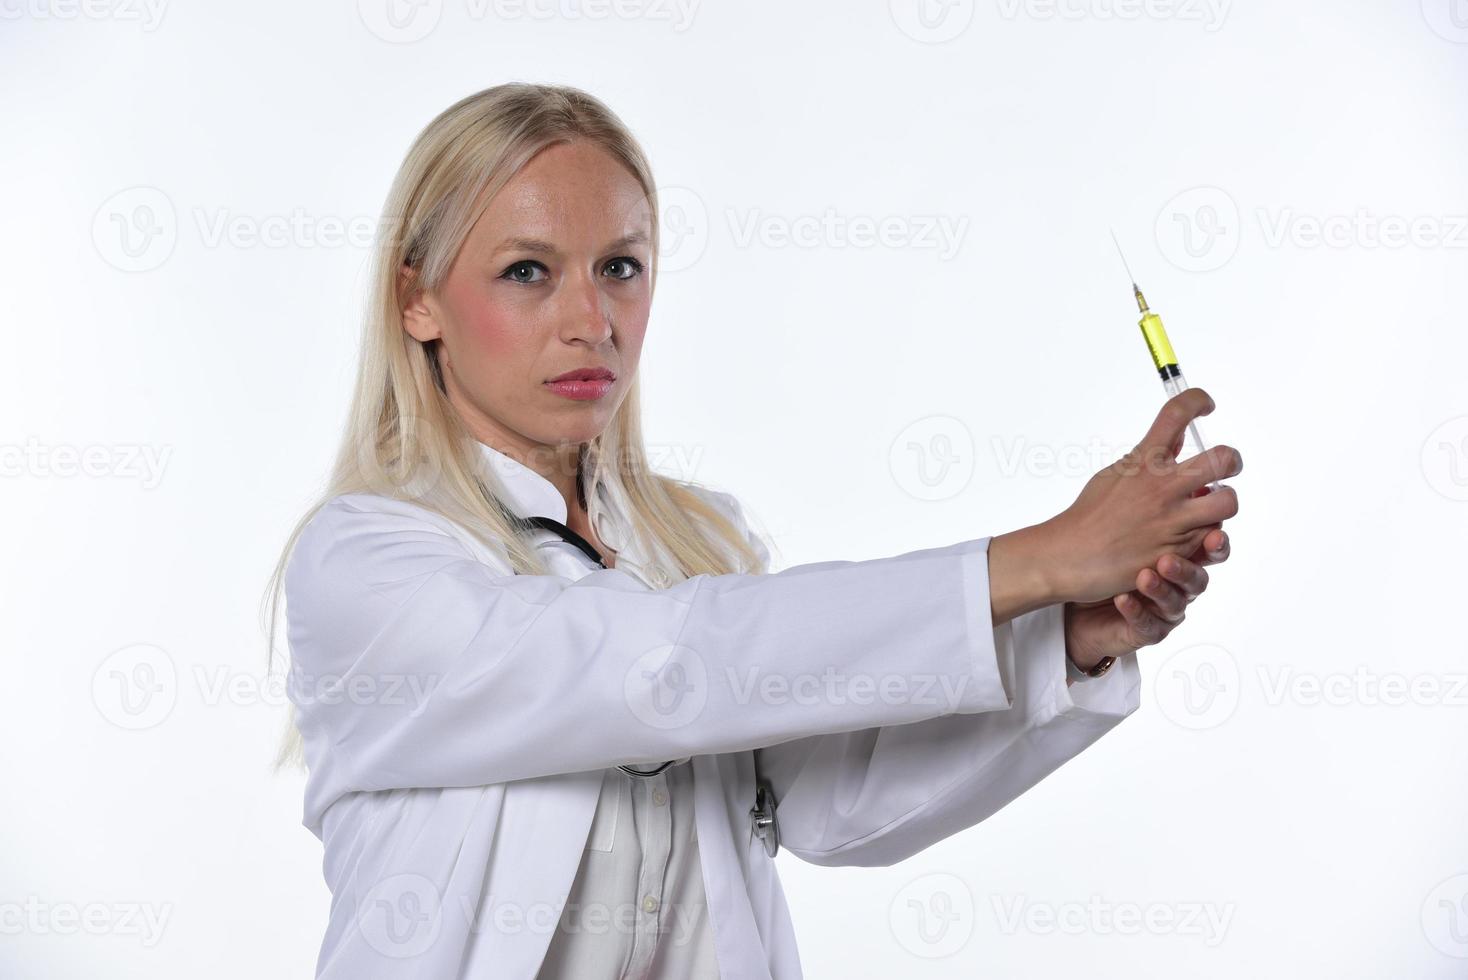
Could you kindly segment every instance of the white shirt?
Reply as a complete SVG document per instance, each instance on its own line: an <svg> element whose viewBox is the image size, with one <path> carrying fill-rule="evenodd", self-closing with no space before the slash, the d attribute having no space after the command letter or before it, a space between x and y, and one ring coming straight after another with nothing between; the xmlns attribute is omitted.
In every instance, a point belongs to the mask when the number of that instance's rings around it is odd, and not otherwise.
<svg viewBox="0 0 1468 980"><path fill-rule="evenodd" d="M614 767L606 769L590 834L566 903L536 980L621 980L625 978L666 978L680 980L717 980L719 975L703 886L693 809L692 770L686 758L653 776L636 776ZM548 533L539 545L551 568L576 580L599 567L581 550ZM651 587L672 580L664 569L653 570L625 567ZM519 464L487 447L501 469ZM515 501L522 516L535 498ZM596 521L599 530L615 534L609 525ZM603 515L599 508L592 511L593 520ZM602 558L620 565L611 555Z"/></svg>
<svg viewBox="0 0 1468 980"><path fill-rule="evenodd" d="M719 977L704 891L694 823L691 766L681 762L652 777L636 777L614 768L606 770L591 833L558 928L537 976L538 980L601 980L605 978L650 977L706 980Z"/></svg>
<svg viewBox="0 0 1468 980"><path fill-rule="evenodd" d="M889 865L985 819L1101 737L1140 705L1140 678L1134 655L1124 657L1102 678L1066 687L1062 606L1050 606L992 626L985 537L873 560L816 562L765 575L702 575L652 588L667 560L631 533L616 500L593 500L595 533L618 553L615 568L591 570L581 559L550 575L514 575L503 553L457 523L416 505L368 494L332 499L307 525L286 568L291 685L309 768L303 823L325 843L323 873L333 898L316 977L535 977L549 950L593 832L607 770L621 763L649 767L686 756L700 871L717 967L723 980L791 980L802 975L792 925L773 861L749 828L756 773L774 787L782 849L817 865ZM565 503L548 479L484 446L485 481L519 512L565 519ZM750 535L735 497L700 490ZM556 556L576 550L547 531L536 534Z"/></svg>

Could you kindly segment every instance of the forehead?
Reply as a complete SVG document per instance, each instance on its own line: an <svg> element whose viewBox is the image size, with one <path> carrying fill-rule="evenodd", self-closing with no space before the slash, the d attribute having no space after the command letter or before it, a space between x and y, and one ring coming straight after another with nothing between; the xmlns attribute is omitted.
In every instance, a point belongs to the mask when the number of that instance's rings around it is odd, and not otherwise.
<svg viewBox="0 0 1468 980"><path fill-rule="evenodd" d="M650 232L651 210L639 181L622 163L601 148L584 141L556 144L539 152L493 197L471 233L471 241L491 250L508 236L546 238L564 249L583 245L594 249L633 231Z"/></svg>

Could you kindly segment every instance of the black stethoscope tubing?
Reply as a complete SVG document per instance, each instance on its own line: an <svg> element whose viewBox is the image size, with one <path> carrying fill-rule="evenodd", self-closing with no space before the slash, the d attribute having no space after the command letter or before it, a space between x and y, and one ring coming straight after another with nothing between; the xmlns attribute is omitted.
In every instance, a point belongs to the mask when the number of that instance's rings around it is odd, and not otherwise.
<svg viewBox="0 0 1468 980"><path fill-rule="evenodd" d="M602 557L586 539L563 523L544 516L531 516L522 520L534 526L551 531L578 548L596 564L602 568L608 567ZM619 763L618 768L631 775L642 777L649 777L657 775L672 765L677 760L670 760L651 770L642 770Z"/></svg>

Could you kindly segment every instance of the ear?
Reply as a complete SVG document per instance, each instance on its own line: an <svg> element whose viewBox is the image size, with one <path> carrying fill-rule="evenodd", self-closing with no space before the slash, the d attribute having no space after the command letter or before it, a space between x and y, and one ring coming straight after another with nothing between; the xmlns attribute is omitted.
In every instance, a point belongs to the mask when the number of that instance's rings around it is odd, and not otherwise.
<svg viewBox="0 0 1468 980"><path fill-rule="evenodd" d="M401 315L405 331L415 339L423 343L440 338L442 333L429 294L418 285L418 272L405 262L399 269L399 294L401 305Z"/></svg>

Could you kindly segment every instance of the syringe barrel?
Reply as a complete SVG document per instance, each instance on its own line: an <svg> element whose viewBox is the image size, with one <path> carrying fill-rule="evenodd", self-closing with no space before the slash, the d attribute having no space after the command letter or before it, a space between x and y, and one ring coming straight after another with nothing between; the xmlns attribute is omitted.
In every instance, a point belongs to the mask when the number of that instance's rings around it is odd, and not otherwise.
<svg viewBox="0 0 1468 980"><path fill-rule="evenodd" d="M1184 452L1180 452L1180 461L1184 462L1204 452L1207 447L1203 440L1195 419L1189 421L1184 439ZM1174 366L1173 370L1166 372L1163 378L1163 384L1169 398L1175 396L1189 387L1182 372ZM1222 486L1216 479L1208 484L1209 491L1218 491Z"/></svg>
<svg viewBox="0 0 1468 980"><path fill-rule="evenodd" d="M1178 362L1160 318L1156 313L1148 311L1139 321L1139 326L1156 367L1160 372L1171 366L1175 366Z"/></svg>

